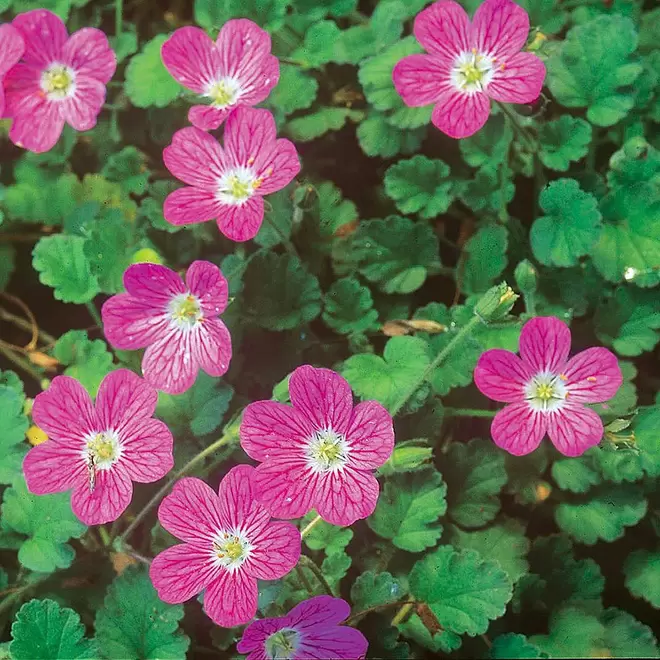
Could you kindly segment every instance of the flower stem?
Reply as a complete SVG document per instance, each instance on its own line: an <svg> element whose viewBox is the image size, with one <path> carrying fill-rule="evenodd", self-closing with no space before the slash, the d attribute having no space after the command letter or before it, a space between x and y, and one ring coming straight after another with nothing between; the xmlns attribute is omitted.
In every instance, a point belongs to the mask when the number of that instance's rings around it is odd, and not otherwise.
<svg viewBox="0 0 660 660"><path fill-rule="evenodd" d="M301 538L304 538L321 520L322 519L320 515L318 515L313 519L305 526L301 532Z"/></svg>
<svg viewBox="0 0 660 660"><path fill-rule="evenodd" d="M0 307L0 319L7 321L26 331L30 332L34 332L34 326L28 321ZM40 328L37 327L37 335L45 342L52 345L56 343L57 339Z"/></svg>
<svg viewBox="0 0 660 660"><path fill-rule="evenodd" d="M496 101L497 104L510 121L514 129L525 142L535 151L537 146L535 141L521 123L515 113L510 110L505 104Z"/></svg>
<svg viewBox="0 0 660 660"><path fill-rule="evenodd" d="M123 19L123 0L115 0L115 36L118 37L122 34Z"/></svg>
<svg viewBox="0 0 660 660"><path fill-rule="evenodd" d="M103 324L101 316L98 311L93 302L86 302L85 305L89 312L91 317L95 322L98 327L102 329L103 328Z"/></svg>
<svg viewBox="0 0 660 660"><path fill-rule="evenodd" d="M396 626L404 620L412 610L414 606L414 602L408 602L402 606L392 619L391 624L392 626Z"/></svg>
<svg viewBox="0 0 660 660"><path fill-rule="evenodd" d="M277 225L275 221L272 218L270 213L265 214L265 218L268 223L279 238L281 242L284 246L287 252L292 256L299 259L296 249L291 241Z"/></svg>
<svg viewBox="0 0 660 660"><path fill-rule="evenodd" d="M108 532L105 527L102 525L98 527L99 536L102 542L103 546L107 548L111 545L111 538Z"/></svg>
<svg viewBox="0 0 660 660"><path fill-rule="evenodd" d="M224 445L231 439L232 435L223 435L223 436L200 452L189 461L169 479L149 501L138 514L126 530L121 535L118 540L122 544L125 542L153 507L158 503L171 487L181 476L185 475L208 456Z"/></svg>
<svg viewBox="0 0 660 660"><path fill-rule="evenodd" d="M2 343L0 343L0 354L4 356L8 360L31 376L41 387L44 379L43 375L36 371L28 361L21 357L16 353L8 348Z"/></svg>
<svg viewBox="0 0 660 660"><path fill-rule="evenodd" d="M303 567L309 568L321 584L329 596L334 596L333 590L327 581L323 574L321 570L312 559L305 555L301 555L299 560L299 564Z"/></svg>
<svg viewBox="0 0 660 660"><path fill-rule="evenodd" d="M415 601L407 600L402 600L394 602L386 603L374 606L356 613L351 616L346 620L345 625L351 625L364 616L370 613L388 608L399 607L407 605L414 605Z"/></svg>
<svg viewBox="0 0 660 660"><path fill-rule="evenodd" d="M458 408L444 408L444 415L448 417L477 417L492 418L497 414L498 410L469 409Z"/></svg>
<svg viewBox="0 0 660 660"><path fill-rule="evenodd" d="M466 337L471 334L475 326L482 321L475 315L468 323L459 330L451 340L422 373L413 386L406 391L403 396L390 412L393 418L395 416L433 372Z"/></svg>

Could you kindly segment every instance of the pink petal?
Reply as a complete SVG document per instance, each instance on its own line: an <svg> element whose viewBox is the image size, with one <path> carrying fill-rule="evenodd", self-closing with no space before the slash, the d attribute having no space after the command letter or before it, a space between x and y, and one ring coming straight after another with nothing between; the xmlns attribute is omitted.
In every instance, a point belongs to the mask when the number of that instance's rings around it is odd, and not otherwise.
<svg viewBox="0 0 660 660"><path fill-rule="evenodd" d="M199 28L187 26L178 29L166 40L161 49L161 56L164 65L172 76L182 85L200 94L205 94L208 88L221 74L220 58L214 43L204 30Z"/></svg>
<svg viewBox="0 0 660 660"><path fill-rule="evenodd" d="M200 479L187 477L176 482L171 493L162 500L158 510L158 517L161 524L165 529L178 538L189 543L202 547L208 545L210 553L212 546L212 542L217 533L224 528L220 502L215 491Z"/></svg>
<svg viewBox="0 0 660 660"><path fill-rule="evenodd" d="M124 272L123 281L126 291L134 297L138 298L151 305L154 311L158 309L165 311L169 303L174 296L186 292L186 288L178 274L174 271L162 265L146 263L133 264Z"/></svg>
<svg viewBox="0 0 660 660"><path fill-rule="evenodd" d="M487 121L490 111L490 101L484 93L478 92L470 94L458 91L452 87L447 87L435 106L432 115L432 123L440 130L449 136L456 139L468 137L480 130Z"/></svg>
<svg viewBox="0 0 660 660"><path fill-rule="evenodd" d="M507 406L498 412L491 425L491 434L495 443L501 448L516 456L526 455L537 448L546 432L547 418L543 413L534 410L525 402L519 402Z"/></svg>
<svg viewBox="0 0 660 660"><path fill-rule="evenodd" d="M222 627L228 628L246 623L255 616L257 609L258 592L256 579L249 576L242 570L237 570L232 572L224 571L207 587L204 597L204 609L213 622Z"/></svg>
<svg viewBox="0 0 660 660"><path fill-rule="evenodd" d="M245 530L249 538L256 537L270 520L270 516L266 510L255 501L252 484L255 468L247 465L238 465L230 470L221 481L218 490L218 497L220 504L220 511L224 529L235 530L240 528Z"/></svg>
<svg viewBox="0 0 660 660"><path fill-rule="evenodd" d="M119 369L107 375L100 384L96 400L96 408L101 430L114 430L121 435L135 423L153 415L157 404L158 396L156 390L133 372L127 369Z"/></svg>
<svg viewBox="0 0 660 660"><path fill-rule="evenodd" d="M297 563L301 553L301 537L300 532L292 523L280 522L274 522L265 526L257 536L249 538L254 548L243 568L252 577L265 580L274 580L282 577L292 570Z"/></svg>
<svg viewBox="0 0 660 660"><path fill-rule="evenodd" d="M450 84L449 77L450 72L449 65L444 61L431 55L414 54L403 58L395 65L392 75L394 86L406 105L413 107L425 106L436 102L441 96L445 87Z"/></svg>
<svg viewBox="0 0 660 660"><path fill-rule="evenodd" d="M272 90L278 83L280 74L279 67L279 61L276 56L268 55L259 61L252 59L245 59L240 63L237 75L242 87L242 93L236 105L251 106L260 103L266 99Z"/></svg>
<svg viewBox="0 0 660 660"><path fill-rule="evenodd" d="M507 58L519 52L524 46L529 34L529 17L524 9L510 0L486 0L478 8L473 19L471 31L471 41L478 51L498 59Z"/></svg>
<svg viewBox="0 0 660 660"><path fill-rule="evenodd" d="M614 396L622 383L623 379L617 358L610 350L600 347L594 347L581 352L570 359L564 370L566 378L565 384L572 402L581 403L592 403L606 401Z"/></svg>
<svg viewBox="0 0 660 660"><path fill-rule="evenodd" d="M531 379L534 373L516 354L500 349L491 349L481 355L474 371L474 380L477 387L484 395L495 401L511 403L524 400L524 387Z"/></svg>
<svg viewBox="0 0 660 660"><path fill-rule="evenodd" d="M321 660L328 658L339 660L352 660L365 657L369 642L359 630L346 626L317 629L305 635L298 649L299 657Z"/></svg>
<svg viewBox="0 0 660 660"><path fill-rule="evenodd" d="M224 375L229 367L232 355L231 336L224 323L220 319L205 318L196 332L191 337L192 358L207 374L217 377Z"/></svg>
<svg viewBox="0 0 660 660"><path fill-rule="evenodd" d="M174 466L173 455L173 439L172 434L165 423L157 419L147 418L132 424L122 435L122 451L121 460L123 468L132 480L141 483L151 483L160 479L168 473Z"/></svg>
<svg viewBox="0 0 660 660"><path fill-rule="evenodd" d="M226 22L222 27L216 41L221 64L221 69L224 75L238 78L242 82L259 74L262 61L271 53L271 40L269 34L251 21L246 19L234 19Z"/></svg>
<svg viewBox="0 0 660 660"><path fill-rule="evenodd" d="M37 9L16 15L12 23L20 32L25 42L24 60L29 63L48 65L61 59L68 36L67 30L62 20L52 12L44 9Z"/></svg>
<svg viewBox="0 0 660 660"><path fill-rule="evenodd" d="M48 152L58 141L64 126L64 118L58 104L47 100L40 95L27 96L17 112L8 97L8 110L13 118L9 134L10 140L18 146L36 153Z"/></svg>
<svg viewBox="0 0 660 660"><path fill-rule="evenodd" d="M0 81L0 119L6 118L5 117L5 110L6 104L4 87L1 80Z"/></svg>
<svg viewBox="0 0 660 660"><path fill-rule="evenodd" d="M105 99L106 91L104 84L93 78L79 76L76 81L76 88L74 94L69 98L61 102L62 116L75 129L79 131L88 131L96 125L98 115L101 111Z"/></svg>
<svg viewBox="0 0 660 660"><path fill-rule="evenodd" d="M262 197L258 196L253 196L241 205L222 205L217 214L217 222L219 230L228 238L237 242L242 242L254 238L260 229L264 215L264 203Z"/></svg>
<svg viewBox="0 0 660 660"><path fill-rule="evenodd" d="M343 526L348 526L361 519L367 518L375 509L379 493L379 485L377 479L369 472L353 469L350 463L340 471L319 475L317 489L315 493L315 508L324 520L334 525Z"/></svg>
<svg viewBox="0 0 660 660"><path fill-rule="evenodd" d="M85 481L86 470L83 455L84 442L82 438L76 443L64 442L51 439L42 444L30 449L23 462L23 469L28 489L32 493L39 495L61 492L71 489L77 483L81 483Z"/></svg>
<svg viewBox="0 0 660 660"><path fill-rule="evenodd" d="M351 609L347 602L342 599L325 595L321 595L305 600L297 605L284 617L287 624L299 631L307 634L317 628L328 628L339 624L350 616Z"/></svg>
<svg viewBox="0 0 660 660"><path fill-rule="evenodd" d="M256 174L262 181L257 191L261 196L272 193L283 188L291 182L300 171L300 163L297 151L293 143L286 139L279 139L268 153L263 155L259 160L260 164Z"/></svg>
<svg viewBox="0 0 660 660"><path fill-rule="evenodd" d="M193 126L204 131L216 130L225 120L232 110L232 107L223 108L219 108L209 105L197 105L191 107L188 113L188 119Z"/></svg>
<svg viewBox="0 0 660 660"><path fill-rule="evenodd" d="M539 96L545 80L546 68L542 61L535 54L522 52L507 58L506 63L496 67L492 78L487 87L486 92L491 99L508 103L531 103Z"/></svg>
<svg viewBox="0 0 660 660"><path fill-rule="evenodd" d="M264 648L265 640L272 634L280 630L286 626L285 618L273 618L269 619L258 619L251 623L244 631L241 639L237 645L237 649L241 654L249 653L247 660L271 660L266 656Z"/></svg>
<svg viewBox="0 0 660 660"><path fill-rule="evenodd" d="M190 544L179 544L168 548L156 556L151 564L149 572L151 580L161 600L168 603L181 603L186 601L203 591L210 583L217 579L223 569L214 563L211 542L206 549Z"/></svg>
<svg viewBox="0 0 660 660"><path fill-rule="evenodd" d="M106 338L113 347L125 350L134 350L143 348L156 341L158 337L166 333L169 324L169 320L163 309L162 305L155 305L150 301L134 297L129 294L118 294L108 299L103 305L102 310L103 328Z"/></svg>
<svg viewBox="0 0 660 660"><path fill-rule="evenodd" d="M551 441L560 452L566 456L573 457L581 455L588 449L600 443L603 436L603 425L599 416L592 410L576 403L566 402L562 407L548 414L548 427L547 431Z"/></svg>
<svg viewBox="0 0 660 660"><path fill-rule="evenodd" d="M392 418L388 411L379 403L372 401L366 401L357 405L353 410L349 424L346 438L350 448L349 464L360 470L377 468L387 461L393 451L394 443L394 432Z"/></svg>
<svg viewBox="0 0 660 660"><path fill-rule="evenodd" d="M98 525L113 521L120 517L131 502L133 491L132 482L118 462L109 469L97 471L94 491L90 490L88 483L78 484L73 491L71 501L73 513L84 523L88 525Z"/></svg>
<svg viewBox="0 0 660 660"><path fill-rule="evenodd" d="M166 334L146 348L142 362L142 369L145 380L151 385L157 389L170 394L179 394L189 389L194 383L198 373L199 365L193 358L193 333L171 326Z"/></svg>
<svg viewBox="0 0 660 660"><path fill-rule="evenodd" d="M219 315L226 309L228 298L228 283L218 266L208 261L198 260L192 263L186 273L186 284L191 293L198 297L203 310L208 314Z"/></svg>
<svg viewBox="0 0 660 660"><path fill-rule="evenodd" d="M448 61L453 61L457 55L470 49L471 45L469 40L470 22L467 14L461 5L451 0L442 0L435 3L418 14L414 23L414 32L415 36L422 46L429 52Z"/></svg>
<svg viewBox="0 0 660 660"><path fill-rule="evenodd" d="M181 225L202 223L219 217L229 208L218 201L215 192L195 187L183 187L172 192L165 200L163 212L166 221L177 226Z"/></svg>
<svg viewBox="0 0 660 660"><path fill-rule="evenodd" d="M353 400L351 388L345 379L332 370L322 368L318 369L305 365L296 369L291 376L289 383L289 390L291 402L310 422L316 430L332 428L335 432L346 435L353 410Z"/></svg>
<svg viewBox="0 0 660 660"><path fill-rule="evenodd" d="M172 138L172 142L163 152L163 160L169 171L177 178L187 184L214 192L218 189L218 182L226 168L226 158L222 148L215 138L204 131L194 127L187 127L176 132Z"/></svg>
<svg viewBox="0 0 660 660"><path fill-rule="evenodd" d="M567 325L555 317L536 317L526 322L522 329L519 342L519 350L521 358L534 372L551 372L556 374L564 369L571 345L571 334Z"/></svg>
<svg viewBox="0 0 660 660"><path fill-rule="evenodd" d="M100 30L93 28L83 28L72 35L64 45L62 63L69 65L77 74L77 81L82 77L94 79L104 85L112 78L116 69L116 57L108 42L106 35Z"/></svg>
<svg viewBox="0 0 660 660"><path fill-rule="evenodd" d="M253 459L257 461L265 461L275 450L279 453L290 451L295 447L301 455L303 449L316 430L303 414L290 406L275 401L258 401L250 404L245 408L240 428L240 442L245 452Z"/></svg>
<svg viewBox="0 0 660 660"><path fill-rule="evenodd" d="M0 76L2 76L10 70L21 58L25 49L25 43L19 31L11 24L4 24L0 26Z"/></svg>
<svg viewBox="0 0 660 660"><path fill-rule="evenodd" d="M233 166L248 166L248 161L254 165L255 170L259 170L263 153L269 154L275 142L276 136L275 120L269 110L239 107L231 113L226 122L224 134L224 146L228 162Z"/></svg>
<svg viewBox="0 0 660 660"><path fill-rule="evenodd" d="M33 404L32 416L34 423L44 431L51 438L68 442L74 445L80 442L82 454L83 440L84 436L99 430L99 422L90 398L87 392L77 380L68 376L56 376L47 390L37 395Z"/></svg>
<svg viewBox="0 0 660 660"><path fill-rule="evenodd" d="M4 89L6 97L6 116L13 117L22 114L29 114L35 105L46 103L41 91L40 82L42 70L42 66L33 64L28 65L23 62L19 62L6 73L4 80Z"/></svg>

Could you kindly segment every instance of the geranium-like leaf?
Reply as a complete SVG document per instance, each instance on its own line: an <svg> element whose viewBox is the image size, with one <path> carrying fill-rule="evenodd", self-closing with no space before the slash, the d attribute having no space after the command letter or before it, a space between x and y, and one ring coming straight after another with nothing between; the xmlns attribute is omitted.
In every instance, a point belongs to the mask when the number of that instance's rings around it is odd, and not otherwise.
<svg viewBox="0 0 660 660"><path fill-rule="evenodd" d="M360 284L356 278L343 278L335 281L324 297L325 301L325 308L323 314L323 320L331 328L343 334L349 334L368 331L377 327L378 313L373 306L373 300L369 288Z"/></svg>
<svg viewBox="0 0 660 660"><path fill-rule="evenodd" d="M489 224L479 229L465 244L463 248L463 258L461 274L462 288L467 294L482 293L488 290L505 269L507 264L508 233L505 227L493 224Z"/></svg>
<svg viewBox="0 0 660 660"><path fill-rule="evenodd" d="M592 136L592 129L590 124L583 119L571 117L570 115L563 115L558 119L542 124L539 128L539 136L541 147L539 156L544 165L551 169L563 172L567 171L571 162L579 161L587 154Z"/></svg>
<svg viewBox="0 0 660 660"><path fill-rule="evenodd" d="M628 555L623 568L627 588L635 597L645 599L656 608L660 608L660 553L643 550L638 550Z"/></svg>
<svg viewBox="0 0 660 660"><path fill-rule="evenodd" d="M0 457L0 484L11 484L16 476L21 474L21 465L27 449L25 442L25 432L30 424L24 412L25 397L22 391L18 391L13 387L0 383Z"/></svg>
<svg viewBox="0 0 660 660"><path fill-rule="evenodd" d="M539 648L529 642L525 635L512 633L506 633L495 638L489 651L488 657L494 660L504 659L508 660L521 659L533 659L543 657Z"/></svg>
<svg viewBox="0 0 660 660"><path fill-rule="evenodd" d="M359 576L355 581L351 589L351 600L356 611L364 610L373 607L389 603L393 603L399 600L405 595L405 591L399 581L388 572L376 573L373 571L366 571Z"/></svg>

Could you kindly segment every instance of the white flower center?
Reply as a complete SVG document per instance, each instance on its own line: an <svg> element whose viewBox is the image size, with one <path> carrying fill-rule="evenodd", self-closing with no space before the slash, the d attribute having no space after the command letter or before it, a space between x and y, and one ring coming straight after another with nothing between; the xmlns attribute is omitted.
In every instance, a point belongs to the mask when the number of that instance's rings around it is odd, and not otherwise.
<svg viewBox="0 0 660 660"><path fill-rule="evenodd" d="M558 375L548 372L540 372L533 377L525 386L525 398L533 410L543 412L551 412L561 408L568 397L569 393L564 383L567 377L562 374Z"/></svg>
<svg viewBox="0 0 660 660"><path fill-rule="evenodd" d="M329 428L317 431L310 439L306 449L307 461L309 466L314 472L321 473L326 473L339 471L347 464L350 452L350 448L344 436Z"/></svg>
<svg viewBox="0 0 660 660"><path fill-rule="evenodd" d="M483 54L479 53L474 49L461 53L455 61L454 66L451 72L451 79L455 86L461 91L469 94L484 91L493 76L495 65L495 59Z"/></svg>
<svg viewBox="0 0 660 660"><path fill-rule="evenodd" d="M258 178L253 170L249 167L240 166L225 172L220 179L218 185L218 191L217 195L220 202L230 205L240 205L246 202L262 184L262 179Z"/></svg>
<svg viewBox="0 0 660 660"><path fill-rule="evenodd" d="M178 294L172 298L169 304L169 312L171 320L182 330L191 330L204 318L199 299L188 291L187 293Z"/></svg>
<svg viewBox="0 0 660 660"><path fill-rule="evenodd" d="M243 532L239 531L221 531L213 541L212 548L213 556L216 563L221 566L232 572L237 570L249 557L253 547Z"/></svg>
<svg viewBox="0 0 660 660"><path fill-rule="evenodd" d="M49 100L63 100L73 95L75 88L75 72L70 68L64 65L57 64L53 64L42 73L40 84L41 88L46 94Z"/></svg>
<svg viewBox="0 0 660 660"><path fill-rule="evenodd" d="M293 660L295 657L300 635L296 630L288 628L284 628L267 637L265 641L265 648L267 660Z"/></svg>
<svg viewBox="0 0 660 660"><path fill-rule="evenodd" d="M109 470L120 458L122 450L118 434L112 430L90 434L85 439L82 451L82 455L88 474L90 492L95 489L97 472L104 470Z"/></svg>
<svg viewBox="0 0 660 660"><path fill-rule="evenodd" d="M231 77L224 77L210 84L207 89L205 95L210 98L213 106L222 109L234 105L239 100L243 93L238 80Z"/></svg>

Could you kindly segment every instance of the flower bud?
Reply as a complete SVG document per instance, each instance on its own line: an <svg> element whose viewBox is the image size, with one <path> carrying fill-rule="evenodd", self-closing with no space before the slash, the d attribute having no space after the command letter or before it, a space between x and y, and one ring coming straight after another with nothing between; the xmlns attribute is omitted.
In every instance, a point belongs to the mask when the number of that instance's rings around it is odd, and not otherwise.
<svg viewBox="0 0 660 660"><path fill-rule="evenodd" d="M379 474L385 476L389 476L395 473L410 472L425 468L432 459L433 451L431 447L404 443L395 447L392 455L388 460L379 470Z"/></svg>
<svg viewBox="0 0 660 660"><path fill-rule="evenodd" d="M506 281L493 287L483 295L474 308L474 312L480 319L486 323L501 320L508 315L519 296L508 286Z"/></svg>
<svg viewBox="0 0 660 660"><path fill-rule="evenodd" d="M514 272L515 281L518 288L524 295L527 295L535 293L537 289L538 274L536 269L532 263L529 260L525 259L518 264Z"/></svg>
<svg viewBox="0 0 660 660"><path fill-rule="evenodd" d="M134 264L140 263L144 263L163 264L163 259L154 249L150 248L142 248L135 252L132 257L131 262Z"/></svg>

